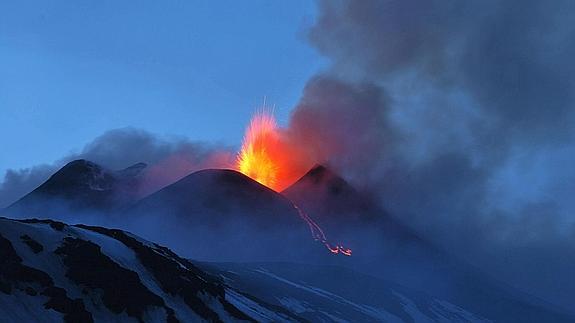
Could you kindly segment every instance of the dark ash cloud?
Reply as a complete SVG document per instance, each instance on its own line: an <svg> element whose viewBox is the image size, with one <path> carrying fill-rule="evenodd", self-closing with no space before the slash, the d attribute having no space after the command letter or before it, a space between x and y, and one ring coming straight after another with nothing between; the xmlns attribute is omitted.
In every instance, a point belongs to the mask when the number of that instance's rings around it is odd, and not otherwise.
<svg viewBox="0 0 575 323"><path fill-rule="evenodd" d="M328 151L323 157L358 185L368 185L380 192L383 204L399 218L444 247L503 280L567 308L574 308L575 288L570 277L575 268L574 204L568 196L573 191L575 155L574 135L575 109L575 5L572 1L541 2L537 1L391 1L377 0L355 1L327 1L319 1L319 16L308 34L311 44L333 63L328 70L310 80L291 120L290 128L308 138L315 138L314 151Z"/></svg>

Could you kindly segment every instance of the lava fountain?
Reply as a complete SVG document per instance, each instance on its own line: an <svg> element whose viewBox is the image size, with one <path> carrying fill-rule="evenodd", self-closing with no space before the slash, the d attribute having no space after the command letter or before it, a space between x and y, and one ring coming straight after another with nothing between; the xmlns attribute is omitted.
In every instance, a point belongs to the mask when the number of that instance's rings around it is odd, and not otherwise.
<svg viewBox="0 0 575 323"><path fill-rule="evenodd" d="M266 186L277 190L278 178L278 173L280 168L278 156L276 154L280 152L276 148L280 141L276 122L273 116L266 112L262 112L253 117L246 131L241 150L239 155L237 164L239 171Z"/></svg>
<svg viewBox="0 0 575 323"><path fill-rule="evenodd" d="M254 115L246 131L240 152L237 159L237 169L244 174L272 189L279 192L291 185L314 165L315 161L310 157L308 147L305 147L292 141L286 129L279 128L272 114L264 110Z"/></svg>
<svg viewBox="0 0 575 323"><path fill-rule="evenodd" d="M273 115L266 111L262 111L253 117L246 131L240 152L237 159L237 170L265 186L279 192L294 182L308 170L310 162L302 156L303 149L298 149L298 147L290 144L283 131L278 127ZM351 256L352 250L339 245L331 244L321 228L302 210L292 202L293 206L303 220L307 223L314 240L323 244L331 253Z"/></svg>

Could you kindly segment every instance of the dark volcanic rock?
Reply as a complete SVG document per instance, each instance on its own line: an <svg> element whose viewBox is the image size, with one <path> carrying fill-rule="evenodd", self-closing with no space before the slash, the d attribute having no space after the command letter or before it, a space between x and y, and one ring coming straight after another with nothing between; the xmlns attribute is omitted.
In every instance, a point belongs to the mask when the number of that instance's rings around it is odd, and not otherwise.
<svg viewBox="0 0 575 323"><path fill-rule="evenodd" d="M360 240L367 231L377 230L380 236L385 236L388 243L417 245L424 249L432 247L413 232L390 216L368 192L361 192L356 189L340 176L328 168L322 165L316 165L296 182L281 192L307 213L313 219L334 239L362 248ZM367 241L371 244L375 241Z"/></svg>
<svg viewBox="0 0 575 323"><path fill-rule="evenodd" d="M69 237L64 239L64 243L54 252L63 258L63 262L67 267L66 276L79 285L88 287L93 292L101 289L103 304L114 313L118 314L124 311L129 315L136 318L142 323L144 313L149 306L163 307L168 314L167 321L175 321L173 309L167 308L162 298L153 293L142 284L137 273L122 267L102 253L99 246L91 242Z"/></svg>
<svg viewBox="0 0 575 323"><path fill-rule="evenodd" d="M200 293L206 293L218 299L223 305L225 310L229 312L231 316L241 320L252 320L250 317L240 311L227 301L225 299L225 291L222 285L216 282L215 278L211 277L200 270L189 261L178 256L167 248L156 245L153 250L136 239L131 237L120 230L115 230L97 227L78 225L78 227L94 231L111 237L121 242L135 252L138 258L147 269L153 274L155 279L161 286L163 290L174 296L178 296L182 298L188 306L205 319L211 322L217 322L222 320L216 313L206 305L200 297Z"/></svg>
<svg viewBox="0 0 575 323"><path fill-rule="evenodd" d="M301 221L291 202L281 195L238 172L231 170L219 170L211 169L195 172L149 196L138 202L132 211L139 212L161 212L161 214L174 216L204 224L217 226L228 220L239 219L243 221L253 222L254 225L267 228L274 227L279 223L285 226L296 227L301 226Z"/></svg>
<svg viewBox="0 0 575 323"><path fill-rule="evenodd" d="M53 229L51 221L31 220L12 220L0 217L0 322L57 322L63 320L67 322L122 321L130 317L140 322L189 322L202 321L217 322L240 321L286 321L285 310L279 314L272 308L252 297L247 297L223 284L221 280L206 273L187 260L178 256L168 249L141 239L124 231L79 225L73 226L62 224L59 230ZM43 251L38 253L28 245L33 241L44 247Z"/></svg>
<svg viewBox="0 0 575 323"><path fill-rule="evenodd" d="M42 216L57 217L65 213L81 211L88 211L97 212L114 210L122 207L132 202L136 197L134 193L138 184L139 175L146 166L142 163L137 164L120 171L110 171L92 162L85 160L74 160L63 167L37 188L7 208L6 213L19 217Z"/></svg>
<svg viewBox="0 0 575 323"><path fill-rule="evenodd" d="M86 311L83 301L79 299L72 299L68 297L65 290L55 286L52 278L45 272L22 264L22 258L18 255L11 242L0 234L0 291L6 294L11 294L15 290L22 290L32 297L39 297L35 288L39 288L42 296L48 297L48 299L44 304L45 309L51 309L64 314L64 322L93 322L91 314Z"/></svg>
<svg viewBox="0 0 575 323"><path fill-rule="evenodd" d="M359 221L364 222L369 220L376 215L383 215L376 212L383 213L369 197L359 192L341 177L326 167L321 165L316 165L297 181L281 193L306 211L319 222L337 221L346 224L352 224Z"/></svg>
<svg viewBox="0 0 575 323"><path fill-rule="evenodd" d="M39 253L43 251L44 249L44 247L39 243L33 239L29 236L25 234L25 235L20 236L20 238L23 242L29 246L34 253Z"/></svg>
<svg viewBox="0 0 575 323"><path fill-rule="evenodd" d="M139 233L163 243L191 253L185 255L204 260L213 259L231 261L243 261L257 259L283 259L298 255L308 247L315 249L319 244L313 241L307 223L302 219L294 206L287 198L240 173L232 170L212 170L200 171L189 175L175 183L141 200L126 212L125 218L135 221L150 221L158 224L152 228L144 227ZM185 249L176 246L185 245ZM325 249L319 252L327 253Z"/></svg>

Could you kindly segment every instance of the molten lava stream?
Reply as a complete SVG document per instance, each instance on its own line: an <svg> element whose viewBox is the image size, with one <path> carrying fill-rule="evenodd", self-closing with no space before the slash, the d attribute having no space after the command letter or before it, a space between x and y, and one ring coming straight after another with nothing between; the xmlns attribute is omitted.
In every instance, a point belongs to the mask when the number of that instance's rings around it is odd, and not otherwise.
<svg viewBox="0 0 575 323"><path fill-rule="evenodd" d="M313 238L317 241L321 242L331 253L336 254L340 253L346 256L352 256L352 249L346 248L339 244L334 246L329 243L322 229L304 212L296 205L292 203L293 206L297 211L300 216L308 225L310 229Z"/></svg>

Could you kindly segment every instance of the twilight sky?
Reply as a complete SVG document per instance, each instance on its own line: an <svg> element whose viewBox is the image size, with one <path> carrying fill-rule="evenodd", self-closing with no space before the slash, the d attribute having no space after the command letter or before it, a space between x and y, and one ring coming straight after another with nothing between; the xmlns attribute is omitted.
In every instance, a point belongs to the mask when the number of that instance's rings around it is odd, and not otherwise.
<svg viewBox="0 0 575 323"><path fill-rule="evenodd" d="M249 118L266 95L268 103L276 105L276 116L282 124L286 122L291 109L297 102L307 79L323 66L322 59L305 41L304 30L313 23L316 7L313 1L252 1L246 2L224 1L124 1L24 1L0 2L0 145L2 152L0 159L0 175L10 168L17 169L54 161L71 152L80 150L86 144L109 129L128 127L142 128L156 134L184 136L193 140L216 142L237 147Z"/></svg>
<svg viewBox="0 0 575 323"><path fill-rule="evenodd" d="M251 114L267 95L267 102L276 105L276 115L298 146L321 157L353 183L369 188L392 214L435 243L499 279L566 308L575 308L575 202L572 197L575 187L575 2L570 0L542 1L368 0L293 1L160 1L136 2L100 1L0 2L0 175L10 168L0 185L0 208L30 191L71 158L85 158L116 169L141 161L175 171L173 180L204 166L214 167L211 148L195 141L238 147ZM167 140L161 135L176 135L178 140ZM131 129L112 130L129 126L149 132Z"/></svg>

